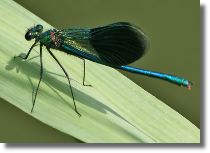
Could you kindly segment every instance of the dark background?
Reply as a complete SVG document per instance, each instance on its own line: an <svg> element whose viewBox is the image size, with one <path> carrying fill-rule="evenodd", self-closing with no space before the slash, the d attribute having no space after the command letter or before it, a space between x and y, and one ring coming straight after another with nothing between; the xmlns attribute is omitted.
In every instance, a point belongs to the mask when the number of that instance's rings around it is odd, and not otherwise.
<svg viewBox="0 0 210 153"><path fill-rule="evenodd" d="M80 27L91 28L105 25L121 21L127 21L135 23L141 26L146 33L150 41L150 49L146 56L130 65L131 66L148 70L175 75L185 78L194 82L191 92L186 88L177 86L164 81L139 75L134 74L127 72L119 71L132 80L137 84L191 121L195 125L200 128L200 0L122 0L118 1L108 0L54 0L48 1L38 0L34 1L18 0L14 0L18 3L47 22L55 28L60 29L71 27ZM28 115L4 100L0 99L0 106L1 134L0 142L77 142L69 136L50 127L33 118ZM38 23L34 21L31 26ZM8 116L5 121L4 116Z"/></svg>

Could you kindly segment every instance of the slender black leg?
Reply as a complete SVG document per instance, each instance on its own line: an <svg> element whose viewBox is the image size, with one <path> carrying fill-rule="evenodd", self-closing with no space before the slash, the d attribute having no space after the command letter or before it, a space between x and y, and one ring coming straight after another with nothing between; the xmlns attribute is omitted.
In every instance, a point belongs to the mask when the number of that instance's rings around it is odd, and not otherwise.
<svg viewBox="0 0 210 153"><path fill-rule="evenodd" d="M43 73L43 69L42 60L42 45L40 45L40 64L41 68L40 73L40 77L38 85L36 90L34 99L33 104L31 111L32 114L32 112L35 104L37 93L38 93L39 85L40 85Z"/></svg>
<svg viewBox="0 0 210 153"><path fill-rule="evenodd" d="M35 42L31 47L26 56L25 57L19 56L15 56L14 58L20 57L21 58L25 60L27 59L31 51L36 44L38 42Z"/></svg>
<svg viewBox="0 0 210 153"><path fill-rule="evenodd" d="M76 56L81 59L82 59L84 64L82 65L84 65L84 69L83 82L83 86L91 86L92 88L92 85L86 85L84 84L85 80L85 58L80 57Z"/></svg>
<svg viewBox="0 0 210 153"><path fill-rule="evenodd" d="M67 77L70 88L71 94L72 94L72 98L74 103L75 110L76 112L79 116L80 118L81 115L77 110L74 98L73 91L71 86L70 81L68 74L60 63L54 55L49 49L48 47L47 49L48 51L55 60L59 65L62 69L66 76Z"/></svg>

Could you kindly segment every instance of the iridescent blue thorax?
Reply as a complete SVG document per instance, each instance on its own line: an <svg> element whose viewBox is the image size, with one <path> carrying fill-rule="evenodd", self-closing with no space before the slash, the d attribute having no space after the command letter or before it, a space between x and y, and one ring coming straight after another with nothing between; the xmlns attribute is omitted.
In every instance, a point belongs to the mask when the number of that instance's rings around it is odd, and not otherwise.
<svg viewBox="0 0 210 153"><path fill-rule="evenodd" d="M50 32L54 30L55 29L51 29L43 33L39 33L36 38L36 41L40 41L40 44L45 46L49 48L57 49L59 46L56 46L56 45L52 38L52 33Z"/></svg>

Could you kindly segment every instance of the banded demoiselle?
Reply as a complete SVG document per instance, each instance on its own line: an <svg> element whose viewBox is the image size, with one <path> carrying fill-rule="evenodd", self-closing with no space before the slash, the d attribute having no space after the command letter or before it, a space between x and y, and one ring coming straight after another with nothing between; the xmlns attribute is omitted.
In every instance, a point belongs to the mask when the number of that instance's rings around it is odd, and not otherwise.
<svg viewBox="0 0 210 153"><path fill-rule="evenodd" d="M36 90L32 108L31 111L32 112L35 104L36 98L43 73L42 58L42 48L44 44L50 54L60 66L67 77L76 113L81 116L77 110L74 98L73 91L71 86L69 77L67 73L64 68L50 50L50 48L55 49L80 58L84 61L84 68L83 85L86 86L84 83L85 81L85 59L114 68L148 76L165 80L177 85L186 87L190 90L191 85L193 85L193 82L187 80L179 77L161 73L140 69L132 67L125 66L141 58L148 51L149 47L149 41L144 31L138 26L132 23L126 22L118 22L105 26L94 28L83 28L75 27L67 28L59 30L55 29L51 29L43 33L43 25L38 25L33 28L29 29L25 35L25 39L29 41L35 38L35 43L31 47L25 57L15 56L26 60L34 46L40 41L40 63L41 67L40 76L39 82Z"/></svg>

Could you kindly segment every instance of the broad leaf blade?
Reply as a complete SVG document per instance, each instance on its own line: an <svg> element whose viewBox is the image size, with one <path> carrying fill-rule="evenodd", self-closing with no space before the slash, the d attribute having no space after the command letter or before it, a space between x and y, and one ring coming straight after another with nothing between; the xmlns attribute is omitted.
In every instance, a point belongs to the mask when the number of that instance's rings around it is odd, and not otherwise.
<svg viewBox="0 0 210 153"><path fill-rule="evenodd" d="M67 80L63 72L43 46L43 59L44 71L43 80L40 86L33 113L30 114L33 99L40 75L39 50L39 46L35 47L27 60L15 59L13 57L22 53L26 54L30 47L35 41L27 42L24 37L26 31L26 27L31 27L35 23L42 24L46 31L52 27L45 22L12 1L0 1L0 61L0 97L6 100L32 116L43 122L84 142L107 142L111 143L130 142L155 143L174 142L179 143L200 142L200 130L182 116L159 100L141 88L117 71L109 67L97 64L86 60L86 84L90 84L94 87L85 87L81 84L83 75L83 62L75 57L53 50L52 51L64 67L70 76L77 108L82 117L79 118L75 112L73 103Z"/></svg>

